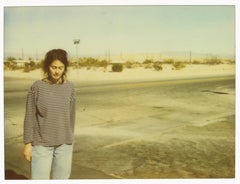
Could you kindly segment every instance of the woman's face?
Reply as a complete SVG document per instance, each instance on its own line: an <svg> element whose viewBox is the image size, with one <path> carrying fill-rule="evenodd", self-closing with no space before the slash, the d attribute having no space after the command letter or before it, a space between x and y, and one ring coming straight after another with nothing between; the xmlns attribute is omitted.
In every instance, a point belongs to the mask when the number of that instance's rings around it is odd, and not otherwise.
<svg viewBox="0 0 240 184"><path fill-rule="evenodd" d="M59 60L55 60L50 64L49 69L50 74L51 78L55 81L53 82L57 82L60 78L61 79L62 76L65 70L65 67L63 63Z"/></svg>

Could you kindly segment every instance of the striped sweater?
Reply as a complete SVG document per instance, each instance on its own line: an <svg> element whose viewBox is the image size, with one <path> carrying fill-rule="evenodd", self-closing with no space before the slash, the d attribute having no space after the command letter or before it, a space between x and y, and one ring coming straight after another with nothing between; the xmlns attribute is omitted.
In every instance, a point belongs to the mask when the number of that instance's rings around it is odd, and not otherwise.
<svg viewBox="0 0 240 184"><path fill-rule="evenodd" d="M37 80L31 87L28 92L25 117L24 122L24 143L32 143L32 145L57 146L63 144L73 144L73 136L75 120L75 92L74 87L72 83L68 81L62 84L52 84L45 82L41 80Z"/></svg>

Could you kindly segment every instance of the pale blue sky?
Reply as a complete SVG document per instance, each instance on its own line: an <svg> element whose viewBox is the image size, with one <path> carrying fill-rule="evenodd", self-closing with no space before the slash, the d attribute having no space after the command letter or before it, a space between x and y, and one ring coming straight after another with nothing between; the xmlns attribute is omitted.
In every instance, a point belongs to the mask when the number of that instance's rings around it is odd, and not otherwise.
<svg viewBox="0 0 240 184"><path fill-rule="evenodd" d="M185 6L181 5L177 6L160 6L83 6L49 7L4 7L4 46L5 54L14 53L21 55L22 48L25 54L30 53L34 58L37 52L40 55L53 48L61 48L66 49L72 57L76 54L73 42L73 38L79 38L81 42L78 47L78 56L96 54L104 55L109 48L112 54L127 53L161 53L170 51L179 52L192 51L193 53L226 54L234 55L235 45L235 11L234 6L221 5L217 6Z"/></svg>

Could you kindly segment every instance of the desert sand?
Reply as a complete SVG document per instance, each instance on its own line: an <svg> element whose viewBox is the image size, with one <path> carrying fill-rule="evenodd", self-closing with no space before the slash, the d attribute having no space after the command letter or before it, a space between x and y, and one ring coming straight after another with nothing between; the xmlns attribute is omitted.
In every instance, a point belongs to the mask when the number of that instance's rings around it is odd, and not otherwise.
<svg viewBox="0 0 240 184"><path fill-rule="evenodd" d="M213 66L205 65L189 65L185 68L180 70L172 70L169 65L165 65L163 71L155 71L151 69L138 68L134 69L125 69L120 73L111 72L109 68L106 72L102 69L69 69L68 79L74 82L77 94L77 117L75 133L72 174L70 179L93 178L101 179L106 178L234 178L235 172L235 65L222 64ZM27 90L34 81L43 77L40 70L24 73L20 71L4 71L4 118L5 170L11 170L30 179L29 164L22 156L23 145L22 140L25 105Z"/></svg>

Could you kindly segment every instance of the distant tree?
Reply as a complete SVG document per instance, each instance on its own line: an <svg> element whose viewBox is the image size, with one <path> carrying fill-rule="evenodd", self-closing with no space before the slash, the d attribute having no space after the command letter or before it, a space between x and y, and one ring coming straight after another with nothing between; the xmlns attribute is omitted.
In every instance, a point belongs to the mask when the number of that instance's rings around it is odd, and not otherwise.
<svg viewBox="0 0 240 184"><path fill-rule="evenodd" d="M15 61L17 59L14 57L9 56L11 57L7 57L7 61Z"/></svg>

